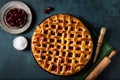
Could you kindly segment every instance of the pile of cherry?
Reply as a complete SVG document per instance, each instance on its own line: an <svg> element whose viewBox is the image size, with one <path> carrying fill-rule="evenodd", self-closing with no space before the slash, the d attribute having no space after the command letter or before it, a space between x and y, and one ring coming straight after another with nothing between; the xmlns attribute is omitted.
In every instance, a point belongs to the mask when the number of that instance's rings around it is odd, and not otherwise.
<svg viewBox="0 0 120 80"><path fill-rule="evenodd" d="M6 21L9 26L14 27L19 27L23 26L26 22L27 18L27 14L23 9L15 8L11 8L13 9L9 9L6 14Z"/></svg>

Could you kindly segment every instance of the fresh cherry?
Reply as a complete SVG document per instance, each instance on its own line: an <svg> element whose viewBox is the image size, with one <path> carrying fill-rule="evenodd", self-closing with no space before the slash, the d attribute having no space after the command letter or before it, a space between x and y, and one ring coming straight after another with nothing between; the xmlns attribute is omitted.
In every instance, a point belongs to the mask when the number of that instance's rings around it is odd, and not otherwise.
<svg viewBox="0 0 120 80"><path fill-rule="evenodd" d="M52 11L55 9L53 7L49 7L46 9L44 9L44 13L47 14L49 14L51 10Z"/></svg>
<svg viewBox="0 0 120 80"><path fill-rule="evenodd" d="M45 9L44 12L46 14L50 13L49 12L49 11Z"/></svg>
<svg viewBox="0 0 120 80"><path fill-rule="evenodd" d="M47 11L48 10L49 11L53 11L55 9L52 7L48 7Z"/></svg>
<svg viewBox="0 0 120 80"><path fill-rule="evenodd" d="M14 27L19 27L23 26L26 22L27 18L27 13L22 9L16 8L12 8L11 10L10 8L6 14L6 19L5 17L6 21L6 22L9 26Z"/></svg>

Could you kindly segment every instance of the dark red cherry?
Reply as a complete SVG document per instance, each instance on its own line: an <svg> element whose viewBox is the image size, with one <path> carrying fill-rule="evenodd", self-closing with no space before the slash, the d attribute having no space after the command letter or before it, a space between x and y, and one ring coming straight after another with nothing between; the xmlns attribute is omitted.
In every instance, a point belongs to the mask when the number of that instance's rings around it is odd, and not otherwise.
<svg viewBox="0 0 120 80"><path fill-rule="evenodd" d="M52 7L48 7L47 11L48 10L49 11L53 11L55 9Z"/></svg>
<svg viewBox="0 0 120 80"><path fill-rule="evenodd" d="M46 14L50 13L49 12L49 11L45 9L44 12Z"/></svg>
<svg viewBox="0 0 120 80"><path fill-rule="evenodd" d="M16 8L15 8L8 10L8 11L6 15L6 21L8 24L9 25L12 27L18 27L25 24L27 18L27 14L24 10Z"/></svg>

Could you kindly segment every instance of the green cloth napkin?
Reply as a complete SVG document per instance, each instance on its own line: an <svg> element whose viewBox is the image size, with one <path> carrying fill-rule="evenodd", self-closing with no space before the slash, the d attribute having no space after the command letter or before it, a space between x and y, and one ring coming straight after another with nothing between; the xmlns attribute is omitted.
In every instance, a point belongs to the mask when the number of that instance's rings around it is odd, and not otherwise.
<svg viewBox="0 0 120 80"><path fill-rule="evenodd" d="M91 59L84 69L72 76L73 79L78 80L84 80L89 74L98 64L104 57L109 55L113 49L111 46L111 44L110 46L107 42L103 42L102 47L101 45L101 49L98 56L96 63L93 64L93 60L95 52L95 51L97 44L98 35L93 31L95 30L90 30L92 37L94 45L94 51L93 51Z"/></svg>

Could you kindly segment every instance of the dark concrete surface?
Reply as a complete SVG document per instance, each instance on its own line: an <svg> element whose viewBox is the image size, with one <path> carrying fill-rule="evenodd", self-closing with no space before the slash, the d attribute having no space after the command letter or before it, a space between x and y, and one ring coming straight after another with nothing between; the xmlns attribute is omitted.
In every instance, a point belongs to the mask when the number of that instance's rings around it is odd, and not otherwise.
<svg viewBox="0 0 120 80"><path fill-rule="evenodd" d="M113 47L116 50L120 49L120 0L19 0L26 3L30 8L32 12L33 16L33 20L31 25L29 29L25 32L21 34L15 35L10 34L6 32L2 29L0 27L0 80L5 79L29 79L49 80L62 80L73 79L70 77L61 77L52 75L46 72L39 67L35 61L32 55L30 48L30 45L26 50L22 51L18 51L13 48L12 43L13 39L17 36L21 35L26 37L30 42L32 34L35 29L35 26L45 19L46 18L54 14L63 13L69 14L83 19L89 23L95 29L98 34L99 32L101 27L103 26L107 28L107 32L105 36L105 41L109 42ZM120 73L119 75L120 69L120 50L115 57L112 60L111 64L100 74L96 80L120 80ZM49 14L45 14L44 15L43 10L49 7L50 5L56 9ZM6 3L12 0L0 0L0 9Z"/></svg>

